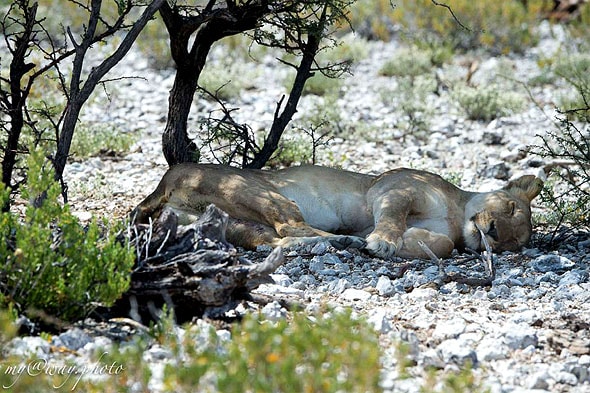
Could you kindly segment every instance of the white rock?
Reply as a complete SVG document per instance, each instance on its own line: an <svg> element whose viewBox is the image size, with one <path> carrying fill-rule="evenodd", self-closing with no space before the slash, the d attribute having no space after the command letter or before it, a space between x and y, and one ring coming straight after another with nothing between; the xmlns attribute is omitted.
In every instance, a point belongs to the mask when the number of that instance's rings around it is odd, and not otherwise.
<svg viewBox="0 0 590 393"><path fill-rule="evenodd" d="M465 319L459 317L449 320L438 320L437 324L431 336L435 339L441 340L453 338L456 338L464 332L465 332L466 326Z"/></svg>
<svg viewBox="0 0 590 393"><path fill-rule="evenodd" d="M444 363L453 363L462 366L467 364L476 365L478 360L476 352L463 341L455 339L449 339L451 340L446 340L439 344L436 349Z"/></svg>
<svg viewBox="0 0 590 393"><path fill-rule="evenodd" d="M10 341L10 342L7 346L8 352L13 355L25 358L45 358L50 352L50 345L48 341L40 337L18 337Z"/></svg>
<svg viewBox="0 0 590 393"><path fill-rule="evenodd" d="M371 296L371 294L370 293L366 291L353 288L348 288L341 294L342 298L347 300L354 301L364 301L368 300Z"/></svg>
<svg viewBox="0 0 590 393"><path fill-rule="evenodd" d="M387 309L383 308L379 308L371 311L367 320L373 326L375 330L381 334L385 334L392 330L392 326L387 316Z"/></svg>
<svg viewBox="0 0 590 393"><path fill-rule="evenodd" d="M388 296L392 295L395 291L395 288L390 278L386 276L380 276L377 282L376 287L377 290L380 296Z"/></svg>
<svg viewBox="0 0 590 393"><path fill-rule="evenodd" d="M547 381L551 378L546 371L541 371L533 374L528 377L526 384L529 389L539 389L546 390L549 388L549 384Z"/></svg>
<svg viewBox="0 0 590 393"><path fill-rule="evenodd" d="M292 280L288 275L284 274L270 274L270 276L275 283L276 284L281 286L288 287L294 282Z"/></svg>
<svg viewBox="0 0 590 393"><path fill-rule="evenodd" d="M491 337L486 337L478 344L476 348L477 358L481 361L488 361L506 359L508 355L509 351L508 347L499 340L499 339Z"/></svg>
<svg viewBox="0 0 590 393"><path fill-rule="evenodd" d="M287 310L283 307L276 301L271 302L273 303L269 303L264 306L261 311L265 318L271 321L277 321L286 318L287 314Z"/></svg>
<svg viewBox="0 0 590 393"><path fill-rule="evenodd" d="M409 298L416 301L426 301L431 300L436 297L438 293L439 292L432 288L417 288L408 294Z"/></svg>
<svg viewBox="0 0 590 393"><path fill-rule="evenodd" d="M573 267L575 263L567 258L557 255L551 254L549 255L544 255L540 256L533 260L531 264L534 270L545 273L550 272L562 271Z"/></svg>
<svg viewBox="0 0 590 393"><path fill-rule="evenodd" d="M529 326L523 323L519 324L510 323L505 326L503 330L504 334L502 339L503 343L507 345L510 349L523 349L531 345L535 347L538 345L538 338L535 330Z"/></svg>

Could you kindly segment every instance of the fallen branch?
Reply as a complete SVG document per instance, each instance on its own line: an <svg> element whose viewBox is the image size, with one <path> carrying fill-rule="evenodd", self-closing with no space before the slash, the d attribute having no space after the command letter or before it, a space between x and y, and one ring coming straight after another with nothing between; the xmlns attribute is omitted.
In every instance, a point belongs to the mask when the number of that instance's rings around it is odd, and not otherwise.
<svg viewBox="0 0 590 393"><path fill-rule="evenodd" d="M198 221L190 225L178 225L178 218L172 210L165 210L154 223L147 225L138 225L127 231L132 235L131 244L137 251L136 267L131 274L130 287L123 300L118 303L117 307L140 309L126 312L153 318L154 305L168 304L168 308L173 308L178 319L189 319L201 313L208 307L221 306L237 299L247 298L248 292L264 282L270 282L269 274L273 272L283 263L284 259L281 248L276 248L261 263L254 263L238 255L237 250L226 241L225 235L229 218L227 214L210 204Z"/></svg>
<svg viewBox="0 0 590 393"><path fill-rule="evenodd" d="M485 286L492 286L493 279L489 274L487 278L468 277L458 273L447 274L444 268L443 260L437 257L424 242L420 241L418 243L422 249L439 268L439 274L434 283L439 287L446 283L452 282L456 282L460 284L463 284L474 287Z"/></svg>

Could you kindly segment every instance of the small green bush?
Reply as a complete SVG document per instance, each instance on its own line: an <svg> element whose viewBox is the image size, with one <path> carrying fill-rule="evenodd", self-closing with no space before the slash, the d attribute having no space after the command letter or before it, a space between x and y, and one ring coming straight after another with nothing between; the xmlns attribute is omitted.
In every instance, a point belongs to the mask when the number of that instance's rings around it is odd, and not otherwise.
<svg viewBox="0 0 590 393"><path fill-rule="evenodd" d="M343 80L339 78L335 78L329 77L324 75L319 72L316 72L315 75L307 80L304 87L303 92L304 95L309 95L326 96L333 95L337 94L340 90L343 84ZM293 79L294 78L287 78L285 85L290 89Z"/></svg>
<svg viewBox="0 0 590 393"><path fill-rule="evenodd" d="M553 71L559 77L566 81L567 83L574 91L561 97L558 102L559 106L562 111L567 112L570 118L582 121L590 122L590 109L588 108L590 103L590 55L586 53L577 53L570 55L561 57L554 65Z"/></svg>
<svg viewBox="0 0 590 393"><path fill-rule="evenodd" d="M398 79L398 85L393 89L384 89L380 90L380 95L384 104L398 108L401 113L396 127L405 131L405 133L420 137L425 136L430 128L430 121L434 112L431 105L429 103L428 98L436 89L436 80L432 77L428 75L422 75L415 77L406 77Z"/></svg>
<svg viewBox="0 0 590 393"><path fill-rule="evenodd" d="M277 322L270 322L256 316L248 316L233 331L231 341L222 343L213 334L208 347L205 351L189 351L190 360L182 365L171 365L165 369L165 379L169 385L183 391L216 391L228 393L257 392L324 392L378 392L380 375L379 346L376 332L364 321L353 318L348 311L319 316L310 316L303 313L294 313L291 320L284 319ZM206 374L213 376L215 386L213 390L204 390L200 380Z"/></svg>
<svg viewBox="0 0 590 393"><path fill-rule="evenodd" d="M496 84L491 84L486 86L472 87L464 85L460 85L454 88L452 92L452 97L465 112L470 120L489 121L499 117L506 116L518 112L524 108L526 101L524 97L519 94L508 91Z"/></svg>
<svg viewBox="0 0 590 393"><path fill-rule="evenodd" d="M571 231L581 228L588 228L590 224L590 155L590 133L587 127L581 128L563 116L558 129L541 136L542 144L528 148L530 153L541 157L549 163L558 163L557 168L553 169L540 196L547 213L539 217L537 221L547 224L555 228L546 243L551 247L560 243L571 234Z"/></svg>
<svg viewBox="0 0 590 393"><path fill-rule="evenodd" d="M415 47L397 49L395 56L384 64L379 71L380 75L392 77L394 76L401 77L414 77L431 72L433 64L431 60L431 54L425 50L421 50Z"/></svg>
<svg viewBox="0 0 590 393"><path fill-rule="evenodd" d="M73 138L70 150L72 155L77 158L85 158L99 155L105 153L123 153L129 151L130 147L136 142L137 137L129 133L121 132L117 132L114 127L101 125L91 126L81 124L77 128Z"/></svg>
<svg viewBox="0 0 590 393"><path fill-rule="evenodd" d="M312 147L310 142L306 140L301 136L298 136L293 138L283 138L278 149L271 159L269 160L268 165L273 168L286 167L298 164L310 163L312 156Z"/></svg>
<svg viewBox="0 0 590 393"><path fill-rule="evenodd" d="M436 5L430 0L402 0L393 2L386 0L371 1L365 0L356 2L351 11L353 26L371 38L389 40L396 31L401 31L407 40L417 43L431 41L460 50L485 49L496 54L514 52L520 53L539 42L536 28L542 10L546 5L544 0L529 0L526 8L521 1L486 1L456 0L441 3L449 6L457 19L456 21L448 8Z"/></svg>
<svg viewBox="0 0 590 393"><path fill-rule="evenodd" d="M348 35L332 47L329 47L322 51L320 51L316 57L317 61L321 64L332 64L345 62L350 64L359 62L367 57L369 53L367 43L362 37L359 37Z"/></svg>
<svg viewBox="0 0 590 393"><path fill-rule="evenodd" d="M210 61L205 67L199 77L199 86L211 93L216 95L220 99L225 101L234 100L240 97L242 91L254 87L253 81L257 78L257 73L250 68L245 66L244 61L235 61L229 58L224 61Z"/></svg>
<svg viewBox="0 0 590 393"><path fill-rule="evenodd" d="M53 171L45 167L43 153L38 150L32 152L28 161L29 170L27 184L21 191L23 198L37 203L28 205L22 222L9 212L0 213L0 292L3 305L14 304L21 313L29 309L40 310L49 315L70 321L85 316L99 304L110 305L128 288L130 271L135 259L135 253L116 239L116 234L113 228L105 234L97 222L92 222L87 228L83 227L66 206L59 203L60 188L53 178ZM8 197L7 191L2 190L3 199Z"/></svg>

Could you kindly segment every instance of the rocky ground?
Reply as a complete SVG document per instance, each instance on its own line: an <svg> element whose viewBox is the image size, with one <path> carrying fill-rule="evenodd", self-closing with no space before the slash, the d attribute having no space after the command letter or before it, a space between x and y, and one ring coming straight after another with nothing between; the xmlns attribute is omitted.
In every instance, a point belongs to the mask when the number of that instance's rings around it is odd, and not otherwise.
<svg viewBox="0 0 590 393"><path fill-rule="evenodd" d="M494 255L496 277L491 287L479 287L452 275L460 274L466 278L485 278L485 267L477 257L461 254L444 261L443 272L452 279L442 280L441 268L431 261L377 260L353 251L336 251L321 243L312 248L289 251L286 262L275 274L276 285L263 284L257 292L299 302L311 311L325 304L350 307L370 320L380 334L384 350L382 386L386 392L418 392L426 366L455 369L469 362L475 365L474 372L492 392L590 392L590 240L587 233L579 233L555 249L545 250L539 234L523 252ZM399 43L367 42L368 55L353 66L353 75L346 78L340 95L334 104L348 133L339 133L321 153L319 163L373 173L400 166L409 166L441 173L467 189L483 191L499 187L509 179L525 173L537 173L542 162L522 149L539 141L536 136L554 128L554 103L563 88L552 85L536 86L529 91L535 100L519 113L487 122L470 121L451 101L443 85L441 94L427 96L432 110L429 130L425 135L405 135L400 124L400 101L384 102L380 90L397 86L395 79L378 75L381 64L393 57ZM122 218L155 187L166 168L160 149L160 134L165 122L168 92L173 82L173 71L153 71L137 52L117 68L118 74L136 77L114 86L108 98L99 95L84 113L84 121L111 124L121 131L142 135L131 153L115 157L97 157L68 165L66 177L71 187L70 197L73 210L84 220L90 213ZM522 87L501 77L508 71L512 80L525 81L541 72L536 62L540 55L548 55L560 47L559 33L547 31L540 44L522 56L509 56L503 59L472 55L460 57L437 71L442 81L458 81L468 73L466 65L476 58L481 64L471 81L478 86L500 81L508 88L527 95ZM254 130L267 128L283 88L280 73L272 71L276 63L269 54L256 64L258 89L245 90L233 104L241 109L236 117L251 124ZM110 337L89 335L85 330L73 329L53 338L53 344L84 354L113 341ZM49 343L39 338L26 337L13 340L11 353L51 356ZM413 365L409 368L410 377L399 375L394 344L400 339L407 343ZM189 127L197 131L197 120L215 106L212 102L196 99ZM277 303L271 303L262 310L270 318L281 317L286 311ZM311 111L320 99L306 96L299 107L299 116ZM157 367L167 358L148 351L145 356ZM544 214L538 203L534 205L535 214ZM261 249L252 258L267 254L269 250ZM156 391L159 386L156 373L152 385ZM226 55L216 51L217 58Z"/></svg>

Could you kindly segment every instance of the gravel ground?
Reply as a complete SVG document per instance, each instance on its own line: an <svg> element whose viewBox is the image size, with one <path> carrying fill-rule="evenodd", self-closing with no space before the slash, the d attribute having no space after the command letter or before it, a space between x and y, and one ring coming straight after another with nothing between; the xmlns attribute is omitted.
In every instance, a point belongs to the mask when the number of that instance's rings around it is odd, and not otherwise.
<svg viewBox="0 0 590 393"><path fill-rule="evenodd" d="M321 243L310 249L290 251L285 264L273 275L277 284L260 286L258 292L297 301L312 311L327 302L336 306L348 306L369 319L381 336L384 351L382 387L386 392L418 392L427 366L453 370L469 362L475 365L474 371L493 392L590 392L590 241L587 234L580 233L554 251L542 250L539 235L523 252L495 255L496 278L490 288L469 285L461 280L441 281L440 267L430 261L378 260L350 251L336 251ZM554 104L563 88L547 85L530 89L535 101L517 114L487 122L471 121L451 102L447 91L426 97L432 112L428 134L405 136L401 129L400 100L383 101L382 89L395 89L396 79L377 75L382 63L393 57L399 43L369 42L367 57L355 64L352 76L346 78L336 106L346 133L336 134L329 146L320 152L319 163L374 173L401 166L427 169L452 178L465 189L484 191L502 186L509 179L525 173L538 173L540 160L521 151L528 145L539 142L536 136L553 128ZM136 76L111 89L109 101L99 93L82 117L86 122L109 123L122 131L142 135L132 152L121 157L96 157L69 165L66 173L73 210L84 220L92 213L122 218L155 187L167 167L160 151L160 134L165 122L168 92L174 79L171 71L154 72L140 54L134 54L116 69L119 74ZM541 72L535 60L558 49L560 33L547 31L539 46L518 57L495 58L477 57L481 65L471 81L478 86L500 81L507 88L527 95L522 87L501 77L508 71L512 79L523 81ZM256 89L245 90L233 105L242 108L236 116L239 121L249 121L254 130L267 128L282 90L282 75L268 68L276 64L269 55L256 65ZM90 335L85 330L72 329L54 338L53 344L75 350L83 357L93 349L112 342L112 338ZM479 259L464 254L445 260L442 268L448 277L459 273L468 278L484 278L484 267ZM16 338L10 346L10 353L54 357L47 342L37 337ZM467 75L467 67L476 55L460 57L437 71L442 81L454 81ZM393 344L400 339L409 344L411 361L410 378L399 376ZM197 120L214 107L211 102L196 99L189 127L197 131ZM167 360L155 347L144 355L156 368ZM306 96L300 106L299 116L312 111L320 99ZM271 303L262 310L271 319L285 314L279 303ZM156 392L159 386L156 372L152 386ZM269 252L262 248L253 258ZM534 212L542 213L540 206L534 204ZM218 59L225 55L220 52L213 53Z"/></svg>

